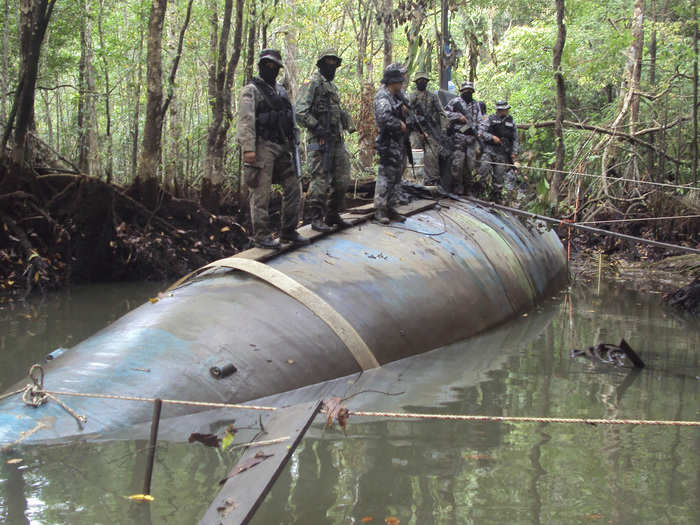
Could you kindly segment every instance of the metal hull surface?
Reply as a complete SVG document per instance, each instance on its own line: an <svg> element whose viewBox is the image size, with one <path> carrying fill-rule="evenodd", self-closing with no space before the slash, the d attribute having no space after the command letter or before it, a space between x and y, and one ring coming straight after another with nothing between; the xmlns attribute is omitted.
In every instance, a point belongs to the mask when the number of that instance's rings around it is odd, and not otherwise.
<svg viewBox="0 0 700 525"><path fill-rule="evenodd" d="M562 285L567 279L564 249L554 232L523 224L511 216L451 200L390 227L366 223L320 239L309 246L275 257L266 263L319 295L352 325L381 364L432 350L478 334L531 307L539 298ZM263 281L240 272L221 270L186 284L154 303L146 303L45 365L44 387L48 390L216 402L245 402L352 374L361 369L341 340L322 320L296 300ZM62 400L89 420L83 428L52 400L38 408L26 406L17 395L0 402L0 443L12 443L41 422L45 425L29 439L52 440L81 435L88 436L149 420L152 408L149 403L63 396ZM210 367L234 364L236 372L222 380L212 377ZM196 408L167 404L167 417L194 412ZM24 386L26 379L12 389Z"/></svg>

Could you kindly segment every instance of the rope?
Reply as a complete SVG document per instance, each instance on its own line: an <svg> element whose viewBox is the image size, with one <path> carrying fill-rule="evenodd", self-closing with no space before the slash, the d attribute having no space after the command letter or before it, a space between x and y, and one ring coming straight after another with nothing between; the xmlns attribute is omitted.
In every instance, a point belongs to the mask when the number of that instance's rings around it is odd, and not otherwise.
<svg viewBox="0 0 700 525"><path fill-rule="evenodd" d="M218 408L224 408L245 409L263 411L273 411L277 409L276 407L236 404L194 401L167 399L160 399L164 403L178 405ZM105 399L145 402L155 402L156 398L152 398L135 396L129 396L109 394L89 393L82 393L66 391L43 391L47 394L59 394L65 396Z"/></svg>
<svg viewBox="0 0 700 525"><path fill-rule="evenodd" d="M568 175L575 175L596 178L604 178L612 182L618 182L623 181L662 187L667 187L677 189L683 189L695 191L700 191L700 187L682 185L641 180L619 177L611 177L602 175L579 172L559 170L524 165L516 166L510 163L504 163L482 160L481 162L486 164L506 166L507 167L515 167L518 169L526 169L536 171L542 171L552 173L558 173Z"/></svg>
<svg viewBox="0 0 700 525"><path fill-rule="evenodd" d="M700 218L700 215L682 215L680 216L671 216L661 217L641 218L621 219L613 220L592 221L578 222L574 222L574 224L594 224L617 223L633 222L646 221L665 220L680 219L685 219Z"/></svg>
<svg viewBox="0 0 700 525"><path fill-rule="evenodd" d="M700 249L694 248L651 240L589 226L580 223L576 223L566 220L553 218L514 208L485 201L471 197L462 198L458 196L450 194L450 198L459 202L475 202L483 206L510 212L511 213L537 219L546 222L558 225L563 225L574 228L601 234L619 238L643 244L692 253L696 254L700 254Z"/></svg>
<svg viewBox="0 0 700 525"><path fill-rule="evenodd" d="M601 424L612 425L633 425L666 426L700 427L700 421L679 421L657 420L619 419L568 418L546 417L497 416L477 415L458 415L436 414L406 413L359 411L349 411L350 415L369 417L393 418L427 420L468 421L518 422L557 423L577 423L595 425Z"/></svg>

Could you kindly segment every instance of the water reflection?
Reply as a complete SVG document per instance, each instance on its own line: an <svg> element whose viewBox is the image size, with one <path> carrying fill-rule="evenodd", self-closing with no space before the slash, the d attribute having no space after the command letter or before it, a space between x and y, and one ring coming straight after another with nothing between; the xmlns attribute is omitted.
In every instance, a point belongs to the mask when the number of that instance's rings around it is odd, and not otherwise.
<svg viewBox="0 0 700 525"><path fill-rule="evenodd" d="M393 516L403 524L501 523L530 524L569 523L696 523L700 521L700 431L675 427L638 427L509 423L428 422L352 418L346 433L327 429L318 418L254 519L254 524L381 523ZM699 323L667 313L655 300L613 288L599 295L579 288L521 319L481 338L385 367L351 382L339 380L322 393L347 395L372 389L405 395L389 396L375 392L361 393L347 402L352 408L469 414L698 420ZM148 505L132 503L125 497L142 490L146 442L133 437L148 435L135 429L123 439L46 447L25 447L0 458L0 523L96 523L197 523L218 490L217 481L226 475L236 460L231 454L183 442L189 432L218 430L230 422L230 416L212 412L163 424L153 481L154 502ZM624 337L649 366L638 373L569 357L570 348L617 341ZM5 340L6 348L17 347L23 340L21 317ZM312 388L288 398L300 401L321 391ZM51 312L70 309L84 321L83 315L65 302ZM64 335L81 329L61 320ZM21 464L7 464L8 459L22 457ZM1 353L0 358L9 363L14 357ZM47 312L45 326L55 323ZM2 367L0 380L9 382ZM247 424L236 415L237 424Z"/></svg>

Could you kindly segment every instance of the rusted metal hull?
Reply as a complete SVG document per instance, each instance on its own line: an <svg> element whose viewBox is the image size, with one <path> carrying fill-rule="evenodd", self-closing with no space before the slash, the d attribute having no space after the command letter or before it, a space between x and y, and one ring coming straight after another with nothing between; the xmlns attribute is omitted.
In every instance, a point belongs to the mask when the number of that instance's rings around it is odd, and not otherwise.
<svg viewBox="0 0 700 525"><path fill-rule="evenodd" d="M276 257L267 263L319 295L352 325L382 364L444 346L488 329L531 307L539 298L562 285L567 279L565 253L554 232L528 227L509 215L489 211L481 207L451 200L390 227L367 223L315 241L312 245ZM46 365L45 389L218 402L243 402L356 373L360 367L343 343L322 320L294 299L260 280L238 272L221 271L182 286L155 303L146 303ZM0 402L0 444L14 441L41 421L48 425L31 437L44 440L79 435L85 436L149 420L152 407L147 403L85 398L63 398L75 411L88 417L84 430L53 401L36 409L24 405L17 395ZM234 364L236 372L222 380L212 377L210 367ZM169 405L163 410L170 416L192 412L195 408Z"/></svg>

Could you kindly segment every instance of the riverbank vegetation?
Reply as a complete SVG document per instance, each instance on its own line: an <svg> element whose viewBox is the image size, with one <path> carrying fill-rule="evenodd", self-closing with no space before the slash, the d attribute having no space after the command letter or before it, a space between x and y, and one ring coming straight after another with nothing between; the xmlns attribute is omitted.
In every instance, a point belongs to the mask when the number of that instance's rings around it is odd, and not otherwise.
<svg viewBox="0 0 700 525"><path fill-rule="evenodd" d="M671 219L605 224L605 228L697 247L700 201L698 187L697 2L675 0L549 0L492 2L420 0L204 0L3 0L0 9L2 48L0 79L0 158L0 289L18 295L80 281L175 277L199 265L246 247L245 188L240 183L241 154L234 140L239 90L254 75L257 52L263 47L281 48L285 63L284 82L293 99L314 70L318 52L333 44L344 58L336 79L343 101L357 123L358 132L348 138L354 178L367 179L374 175L372 100L385 64L404 61L410 72L426 70L435 81L449 71L454 84L471 79L491 112L496 99L508 98L521 131L521 173L527 176L529 208L560 218L585 222L675 217ZM608 253L627 251L632 258L658 258L669 253L660 249L640 250L626 243L586 238L578 243ZM447 12L447 33L439 18Z"/></svg>

